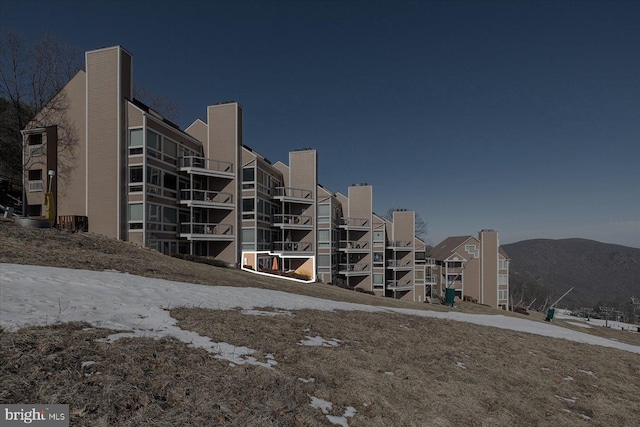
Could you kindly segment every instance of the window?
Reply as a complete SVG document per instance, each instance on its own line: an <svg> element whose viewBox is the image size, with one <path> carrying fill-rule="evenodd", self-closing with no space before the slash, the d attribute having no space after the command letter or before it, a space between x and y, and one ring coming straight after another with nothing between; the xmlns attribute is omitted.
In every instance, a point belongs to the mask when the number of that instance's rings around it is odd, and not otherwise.
<svg viewBox="0 0 640 427"><path fill-rule="evenodd" d="M330 267L331 265L331 260L330 255L326 254L319 254L318 257L318 267Z"/></svg>
<svg viewBox="0 0 640 427"><path fill-rule="evenodd" d="M163 225L163 231L176 231L177 227L177 210L178 209L164 206L162 210L163 215L162 219Z"/></svg>
<svg viewBox="0 0 640 427"><path fill-rule="evenodd" d="M143 225L143 203L137 203L135 204L129 204L129 229L142 229Z"/></svg>
<svg viewBox="0 0 640 427"><path fill-rule="evenodd" d="M382 252L374 252L373 255L373 259L374 267L376 264L383 264L384 260L384 257ZM379 265L381 266L383 265Z"/></svg>
<svg viewBox="0 0 640 427"><path fill-rule="evenodd" d="M143 133L142 129L132 129L131 131L130 129L130 134L129 147L142 147L143 145Z"/></svg>
<svg viewBox="0 0 640 427"><path fill-rule="evenodd" d="M462 276L457 274L449 274L446 279L447 279L446 285L449 286L452 282L455 283L460 283L462 279Z"/></svg>
<svg viewBox="0 0 640 427"><path fill-rule="evenodd" d="M448 261L447 264L448 268L461 268L462 266L462 262L457 262Z"/></svg>
<svg viewBox="0 0 640 427"><path fill-rule="evenodd" d="M498 293L498 298L501 300L507 300L508 298L508 291L506 290L499 290Z"/></svg>
<svg viewBox="0 0 640 427"><path fill-rule="evenodd" d="M152 149L157 151L161 151L160 136L154 132L150 130L147 130L147 146Z"/></svg>
<svg viewBox="0 0 640 427"><path fill-rule="evenodd" d="M29 156L34 157L42 156L43 154L42 144L43 144L43 134L30 134L29 137Z"/></svg>
<svg viewBox="0 0 640 427"><path fill-rule="evenodd" d="M151 167L147 167L147 183L159 186L160 184L160 170Z"/></svg>
<svg viewBox="0 0 640 427"><path fill-rule="evenodd" d="M38 170L29 170L28 172L29 180L32 181L38 180L42 180L42 170L40 169L36 169Z"/></svg>
<svg viewBox="0 0 640 427"><path fill-rule="evenodd" d="M143 180L143 171L142 166L135 166L130 168L129 172L129 182L132 183L141 183Z"/></svg>
<svg viewBox="0 0 640 427"><path fill-rule="evenodd" d="M509 265L509 260L504 259L500 259L499 262L499 269L508 269Z"/></svg>
<svg viewBox="0 0 640 427"><path fill-rule="evenodd" d="M39 134L30 134L29 137L29 145L42 145L43 143L43 136L40 132Z"/></svg>
<svg viewBox="0 0 640 427"><path fill-rule="evenodd" d="M38 192L43 191L43 183L42 178L43 172L40 168L36 170L28 170L28 178L29 182L28 184L29 188L29 192Z"/></svg>
<svg viewBox="0 0 640 427"><path fill-rule="evenodd" d="M330 230L318 230L318 248L329 248L331 244L330 243Z"/></svg>
<svg viewBox="0 0 640 427"><path fill-rule="evenodd" d="M471 255L471 258L477 258L479 257L479 253L477 248L476 245L465 245L465 251Z"/></svg>
<svg viewBox="0 0 640 427"><path fill-rule="evenodd" d="M384 236L384 231L374 231L373 234L373 241L376 242L383 242L385 241Z"/></svg>
<svg viewBox="0 0 640 427"><path fill-rule="evenodd" d="M158 205L152 204L148 204L147 207L148 213L147 218L149 221L158 222L160 221L160 206Z"/></svg>
<svg viewBox="0 0 640 427"><path fill-rule="evenodd" d="M175 142L165 138L164 141L164 151L165 155L170 157L174 159L177 157L177 145Z"/></svg>
<svg viewBox="0 0 640 427"><path fill-rule="evenodd" d="M248 168L243 168L243 176L242 178L243 182L254 182L255 180L255 169L252 167L246 167Z"/></svg>
<svg viewBox="0 0 640 427"><path fill-rule="evenodd" d="M501 285L508 285L508 275L504 274L499 274L499 278L498 276L499 281L498 284Z"/></svg>
<svg viewBox="0 0 640 427"><path fill-rule="evenodd" d="M255 239L255 229L252 228L242 229L242 242L253 242Z"/></svg>
<svg viewBox="0 0 640 427"><path fill-rule="evenodd" d="M175 190L177 189L177 178L176 176L171 174L165 173L163 179L164 177L164 187L168 189Z"/></svg>
<svg viewBox="0 0 640 427"><path fill-rule="evenodd" d="M330 223L330 215L331 211L330 206L329 204L321 204L319 205L318 206L318 222L321 223Z"/></svg>
<svg viewBox="0 0 640 427"><path fill-rule="evenodd" d="M374 287L378 287L375 285L380 285L380 288L384 283L384 276L383 274L375 273L373 275L373 283Z"/></svg>
<svg viewBox="0 0 640 427"><path fill-rule="evenodd" d="M253 198L243 198L242 218L245 219L253 219L255 216L254 211L255 213L255 199Z"/></svg>

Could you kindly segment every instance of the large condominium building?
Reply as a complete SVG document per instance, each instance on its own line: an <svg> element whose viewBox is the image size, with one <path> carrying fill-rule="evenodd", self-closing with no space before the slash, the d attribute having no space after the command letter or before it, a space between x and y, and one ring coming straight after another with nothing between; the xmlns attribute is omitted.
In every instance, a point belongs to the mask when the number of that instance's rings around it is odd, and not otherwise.
<svg viewBox="0 0 640 427"><path fill-rule="evenodd" d="M288 163L270 161L242 142L243 110L235 101L207 107L206 120L197 120L183 130L134 98L132 89L133 57L126 49L116 46L85 53L86 68L75 75L56 97L64 101L65 109L55 115L43 109L23 132L25 205L30 216L45 215L64 225L82 223L90 231L149 247L167 254L181 253L211 257L256 273L285 275L293 280L329 282L385 296L421 302L437 291L434 260L426 257L426 244L415 236L415 213L410 211L397 211L389 220L373 213L373 187L367 184L350 185L346 195L332 192L318 182L318 152L309 148L290 151Z"/></svg>
<svg viewBox="0 0 640 427"><path fill-rule="evenodd" d="M478 237L466 236L449 237L437 245L431 253L435 260L434 274L435 286L441 296L446 288L453 288L458 297L468 296L480 303L489 305L493 307L506 309L509 304L509 257L499 244L498 233L493 230L483 230L478 233Z"/></svg>

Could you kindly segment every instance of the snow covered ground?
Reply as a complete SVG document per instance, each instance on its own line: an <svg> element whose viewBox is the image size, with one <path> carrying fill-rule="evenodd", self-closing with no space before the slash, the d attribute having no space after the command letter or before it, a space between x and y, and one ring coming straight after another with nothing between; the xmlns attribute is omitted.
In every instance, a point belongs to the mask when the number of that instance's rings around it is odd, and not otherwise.
<svg viewBox="0 0 640 427"><path fill-rule="evenodd" d="M562 319L574 325L587 328L596 327L605 327L622 330L638 331L639 325L630 324L622 322L600 319L587 319L570 315L570 310L556 310L555 318Z"/></svg>
<svg viewBox="0 0 640 427"><path fill-rule="evenodd" d="M265 289L198 285L136 276L113 271L92 271L11 264L0 264L0 326L11 331L30 325L46 325L61 321L85 321L95 326L125 331L108 338L113 340L123 336L174 337L196 347L202 347L233 364L250 363L270 368L278 363L267 355L261 358L265 361L258 361L253 355L255 350L224 343L216 343L196 333L179 329L167 309L180 306L198 307L222 310L240 308L250 310L261 307L269 307L285 310L282 314L287 315L286 310L312 309L321 310L357 310L375 312L391 312L453 320L501 328L615 348L640 354L640 347L598 337L545 323L499 315L482 315L454 312L441 312L381 307L326 300ZM248 310L247 315L263 313Z"/></svg>

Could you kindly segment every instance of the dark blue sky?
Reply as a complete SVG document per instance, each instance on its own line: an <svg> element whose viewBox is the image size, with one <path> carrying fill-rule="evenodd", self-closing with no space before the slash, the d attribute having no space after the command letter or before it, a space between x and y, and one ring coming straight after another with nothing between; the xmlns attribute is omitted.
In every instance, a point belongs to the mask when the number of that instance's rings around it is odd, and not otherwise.
<svg viewBox="0 0 640 427"><path fill-rule="evenodd" d="M319 150L319 182L334 191L346 193L348 184L366 182L374 186L374 210L382 215L391 207L414 209L429 225L429 238L434 245L447 236L473 234L486 227L499 230L502 244L530 238L582 237L640 248L640 1L210 1L0 1L0 24L35 39L47 31L84 51L119 44L134 54L134 82L178 102L180 109L179 124L184 127L205 114L207 104L233 100L244 106L244 142L273 161L288 161L288 151L308 146Z"/></svg>

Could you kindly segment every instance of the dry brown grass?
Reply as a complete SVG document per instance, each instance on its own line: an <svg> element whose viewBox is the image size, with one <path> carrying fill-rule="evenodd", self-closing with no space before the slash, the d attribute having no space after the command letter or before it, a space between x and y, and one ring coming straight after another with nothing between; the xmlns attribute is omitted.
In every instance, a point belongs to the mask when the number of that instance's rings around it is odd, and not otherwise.
<svg viewBox="0 0 640 427"><path fill-rule="evenodd" d="M174 339L123 339L110 344L95 341L112 333L83 324L64 324L0 334L0 403L69 403L72 413L71 426L175 426L179 425L296 426L331 425L321 411L308 406L312 395L334 403L333 414L341 416L347 406L354 406L358 413L348 420L350 426L555 426L559 425L634 426L640 424L640 357L635 353L458 322L386 313L298 311L292 316L255 316L232 310L220 311L181 307L170 311L182 327L217 341L255 349L260 360L271 352L278 364L272 369L248 365L232 366L202 349L194 349ZM153 277L214 285L255 286L350 302L442 310L448 307L408 304L323 285L302 285L170 258L136 246L96 236L45 230L24 229L0 222L1 261L99 270L112 269ZM637 344L637 333L573 327L579 330ZM338 347L313 347L298 345L307 335L341 339ZM469 312L500 313L483 306L464 304L457 310ZM526 318L543 322L542 313L533 313ZM83 367L89 360L97 363ZM313 378L313 383L299 380Z"/></svg>

